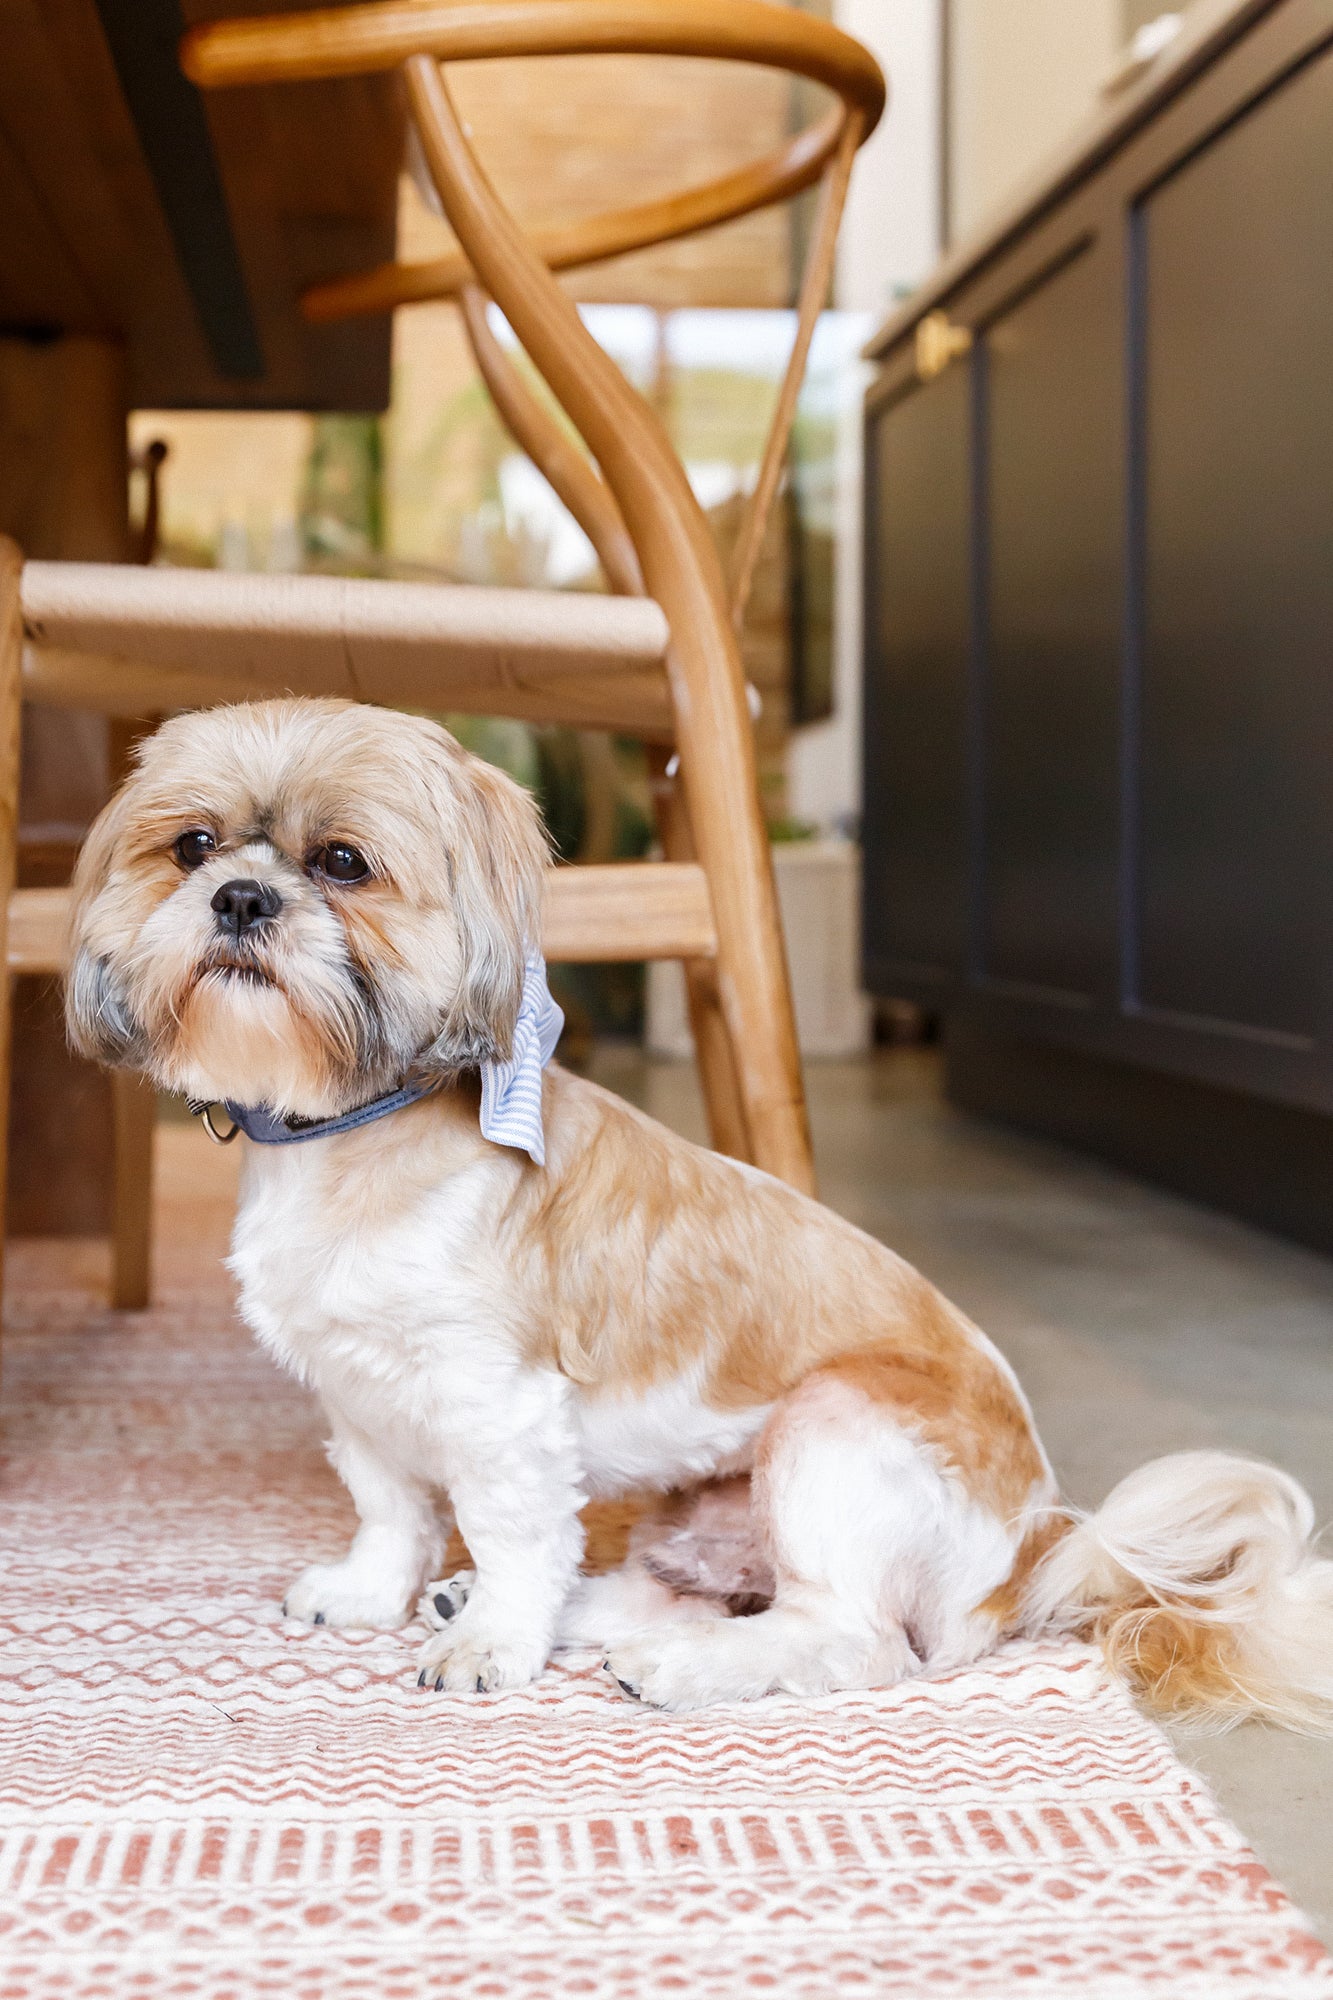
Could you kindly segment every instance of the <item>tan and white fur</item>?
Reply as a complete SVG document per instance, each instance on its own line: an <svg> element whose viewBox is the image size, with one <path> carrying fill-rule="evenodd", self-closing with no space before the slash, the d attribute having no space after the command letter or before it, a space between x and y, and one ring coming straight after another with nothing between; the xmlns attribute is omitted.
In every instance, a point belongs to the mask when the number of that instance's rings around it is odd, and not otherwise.
<svg viewBox="0 0 1333 2000"><path fill-rule="evenodd" d="M1013 1371L986 1336L901 1258L829 1211L755 1169L690 1145L605 1091L552 1065L544 1081L545 1167L480 1135L477 1065L509 1052L527 947L537 934L547 846L530 797L426 719L337 702L277 701L197 713L165 724L91 832L79 864L67 1009L74 1045L98 1060L138 1067L168 1089L314 1118L350 1109L412 1077L439 1083L423 1101L357 1130L288 1147L249 1146L232 1259L244 1316L271 1354L317 1390L361 1525L344 1559L310 1568L290 1586L287 1616L330 1626L398 1626L422 1603L433 1630L419 1663L423 1684L464 1692L522 1686L562 1643L596 1643L626 1691L666 1709L762 1695L880 1685L973 1661L1007 1635L1055 1628L1102 1636L1114 1660L1168 1704L1224 1718L1254 1709L1310 1726L1333 1715L1333 1567L1311 1553L1309 1500L1282 1472L1216 1453L1164 1459L1127 1480L1091 1519L1066 1511ZM581 1510L589 1496L646 1489L671 1496L619 1572L583 1578ZM434 1582L452 1512L476 1571Z"/></svg>

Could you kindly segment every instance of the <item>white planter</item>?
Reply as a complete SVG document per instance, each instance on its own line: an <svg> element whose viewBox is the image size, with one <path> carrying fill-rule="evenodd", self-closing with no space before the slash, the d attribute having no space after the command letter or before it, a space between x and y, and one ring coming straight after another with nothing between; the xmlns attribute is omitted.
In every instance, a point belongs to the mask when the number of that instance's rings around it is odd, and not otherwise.
<svg viewBox="0 0 1333 2000"><path fill-rule="evenodd" d="M850 841L820 840L776 844L773 853L802 1053L808 1057L848 1057L864 1052L870 1041L870 1001L859 988L860 850ZM654 962L647 969L646 1045L651 1055L688 1059L693 1054L681 968L676 962Z"/></svg>

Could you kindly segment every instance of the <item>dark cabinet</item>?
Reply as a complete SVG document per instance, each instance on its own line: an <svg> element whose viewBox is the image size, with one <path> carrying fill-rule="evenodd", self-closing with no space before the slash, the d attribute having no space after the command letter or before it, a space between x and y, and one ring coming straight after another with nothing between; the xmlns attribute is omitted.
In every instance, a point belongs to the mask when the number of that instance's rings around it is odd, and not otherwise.
<svg viewBox="0 0 1333 2000"><path fill-rule="evenodd" d="M967 375L954 370L929 385L915 386L876 413L868 436L872 468L867 548L876 576L865 661L865 817L864 946L872 983L896 992L935 997L962 975L966 938L966 847L967 795L965 740L969 662L969 404Z"/></svg>
<svg viewBox="0 0 1333 2000"><path fill-rule="evenodd" d="M1240 1L1187 19L1178 59L1104 122L1042 192L953 264L880 338L866 427L865 973L871 991L928 1000L942 1013L953 1088L970 1103L1058 1131L1333 1245L1333 16L1314 0ZM916 335L928 311L967 331L971 346L942 374L921 382ZM1280 1182L1298 1171L1302 1187L1285 1201Z"/></svg>
<svg viewBox="0 0 1333 2000"><path fill-rule="evenodd" d="M1133 217L1135 263L1142 284L1141 403L1144 556L1139 768L1138 999L1143 1008L1224 1023L1236 1033L1292 1037L1309 1045L1328 1035L1333 946L1333 54L1325 52L1292 74L1143 198Z"/></svg>
<svg viewBox="0 0 1333 2000"><path fill-rule="evenodd" d="M987 325L974 360L981 404L977 451L984 502L978 524L980 569L978 728L981 763L979 970L984 980L1083 1004L1115 989L1120 547L1122 498L1120 345L1116 325L1118 288L1103 251L1086 246Z"/></svg>

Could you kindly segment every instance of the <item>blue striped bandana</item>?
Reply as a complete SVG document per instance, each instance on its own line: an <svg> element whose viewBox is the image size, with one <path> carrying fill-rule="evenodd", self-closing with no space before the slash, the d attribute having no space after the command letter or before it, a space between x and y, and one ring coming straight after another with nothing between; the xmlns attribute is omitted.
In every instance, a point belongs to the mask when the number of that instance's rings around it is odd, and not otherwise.
<svg viewBox="0 0 1333 2000"><path fill-rule="evenodd" d="M484 1061L480 1069L482 1086L480 1124L483 1136L491 1142L526 1151L537 1166L545 1163L542 1111L542 1075L553 1054L564 1025L564 1013L549 991L544 958L535 951L526 958L523 991L509 1059Z"/></svg>

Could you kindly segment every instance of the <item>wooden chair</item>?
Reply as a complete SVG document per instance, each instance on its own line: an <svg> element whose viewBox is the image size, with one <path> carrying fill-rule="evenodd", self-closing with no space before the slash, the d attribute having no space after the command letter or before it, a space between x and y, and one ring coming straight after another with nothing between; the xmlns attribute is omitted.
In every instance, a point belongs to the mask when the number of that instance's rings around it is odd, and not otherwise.
<svg viewBox="0 0 1333 2000"><path fill-rule="evenodd" d="M385 310L418 299L457 296L481 371L507 424L588 533L616 596L31 562L0 542L0 927L10 973L60 969L67 919L67 891L14 889L20 697L142 718L172 709L286 691L606 728L641 736L655 756L665 861L552 872L543 940L551 961L681 958L714 1144L808 1190L813 1172L797 1043L737 638L816 320L828 290L838 223L855 152L883 109L884 83L875 61L853 40L814 17L754 0L377 0L376 4L214 24L185 37L185 72L204 89L400 68L422 147L460 251L428 265L393 265L317 287L302 302L314 320ZM440 64L486 57L603 51L725 57L777 67L829 87L838 101L823 118L753 165L683 193L525 239L494 192L456 114ZM729 582L682 467L657 417L593 340L551 273L702 229L819 183L822 191L799 301L795 339ZM145 1121L129 1114L119 1158L114 1297L124 1305L147 1300ZM486 297L494 298L588 449L585 456L529 390L487 328ZM9 1057L8 998L0 1024L0 1063Z"/></svg>

